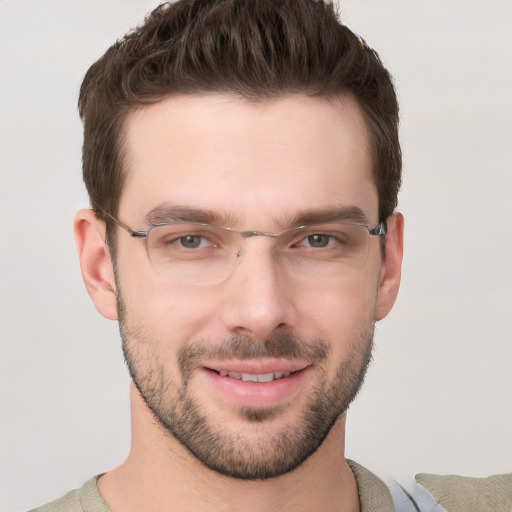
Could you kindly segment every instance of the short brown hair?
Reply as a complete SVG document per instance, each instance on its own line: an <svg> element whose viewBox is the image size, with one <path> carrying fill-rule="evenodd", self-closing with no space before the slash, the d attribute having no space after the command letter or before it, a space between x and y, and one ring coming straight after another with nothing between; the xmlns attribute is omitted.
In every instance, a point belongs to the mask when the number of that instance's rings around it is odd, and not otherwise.
<svg viewBox="0 0 512 512"><path fill-rule="evenodd" d="M152 103L172 94L196 94L211 92L234 94L252 101L260 101L295 93L328 98L350 93L356 98L362 110L368 128L373 160L373 174L379 198L379 216L381 221L391 215L396 207L401 178L401 153L398 136L398 103L391 78L375 51L341 22L333 5L314 0L182 0L162 4L147 16L143 24L118 41L88 70L80 89L79 110L84 126L83 159L83 175L92 206L97 215L110 214L116 216L124 180L123 163L123 123L128 113L141 105Z"/></svg>

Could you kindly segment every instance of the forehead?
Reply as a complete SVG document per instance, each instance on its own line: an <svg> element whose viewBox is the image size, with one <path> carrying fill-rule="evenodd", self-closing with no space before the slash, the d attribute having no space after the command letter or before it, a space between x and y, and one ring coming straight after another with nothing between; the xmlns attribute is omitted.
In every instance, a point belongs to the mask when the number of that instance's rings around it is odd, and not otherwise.
<svg viewBox="0 0 512 512"><path fill-rule="evenodd" d="M119 213L122 218L139 222L153 209L166 205L212 211L231 218L279 222L279 218L290 217L301 211L352 206L360 207L371 220L377 220L377 195L371 175L372 164L366 127L359 106L349 95L331 100L293 95L270 101L251 102L235 97L214 94L198 96L173 96L130 113L125 124L125 159L126 179L120 203Z"/></svg>

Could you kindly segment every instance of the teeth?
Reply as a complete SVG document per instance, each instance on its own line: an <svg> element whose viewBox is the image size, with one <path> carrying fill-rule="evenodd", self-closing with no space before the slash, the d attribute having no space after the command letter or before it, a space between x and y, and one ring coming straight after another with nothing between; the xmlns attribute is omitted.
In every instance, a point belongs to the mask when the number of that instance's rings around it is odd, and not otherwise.
<svg viewBox="0 0 512 512"><path fill-rule="evenodd" d="M219 375L224 377L228 376L232 378L246 382L255 382L264 383L290 376L292 372L274 372L263 374L257 374L241 373L232 371L220 370Z"/></svg>
<svg viewBox="0 0 512 512"><path fill-rule="evenodd" d="M273 373L268 373L266 374L262 374L257 376L257 381L260 382L270 382L275 379L275 374Z"/></svg>

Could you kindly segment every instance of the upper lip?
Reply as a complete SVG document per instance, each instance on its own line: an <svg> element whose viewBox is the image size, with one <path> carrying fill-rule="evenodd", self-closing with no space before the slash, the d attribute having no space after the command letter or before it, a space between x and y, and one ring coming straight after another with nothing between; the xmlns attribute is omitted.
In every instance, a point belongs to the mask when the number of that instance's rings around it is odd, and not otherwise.
<svg viewBox="0 0 512 512"><path fill-rule="evenodd" d="M299 371L311 366L311 363L306 361L294 360L265 360L235 361L237 360L221 362L206 362L200 365L206 368L218 372L222 370L230 372L244 373L256 375L280 372L289 372L291 373Z"/></svg>

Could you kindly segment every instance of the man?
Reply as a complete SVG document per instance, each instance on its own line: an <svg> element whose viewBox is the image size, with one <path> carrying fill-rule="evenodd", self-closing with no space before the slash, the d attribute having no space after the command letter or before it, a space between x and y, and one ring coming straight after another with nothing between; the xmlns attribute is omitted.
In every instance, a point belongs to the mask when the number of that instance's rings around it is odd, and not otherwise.
<svg viewBox="0 0 512 512"><path fill-rule="evenodd" d="M337 20L333 6L311 0L183 1L155 9L142 26L111 47L87 72L80 94L80 111L84 124L83 169L92 209L77 212L75 234L84 282L97 310L105 317L119 322L125 356L132 379L132 446L126 462L40 510L183 511L218 510L323 510L328 511L395 510L388 488L367 470L343 457L346 411L361 385L371 354L374 323L389 314L399 289L404 219L395 211L401 171L397 103L390 76L374 52ZM418 507L402 492L403 506Z"/></svg>

